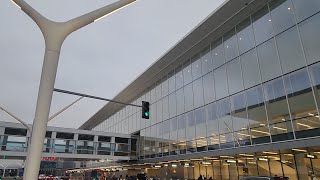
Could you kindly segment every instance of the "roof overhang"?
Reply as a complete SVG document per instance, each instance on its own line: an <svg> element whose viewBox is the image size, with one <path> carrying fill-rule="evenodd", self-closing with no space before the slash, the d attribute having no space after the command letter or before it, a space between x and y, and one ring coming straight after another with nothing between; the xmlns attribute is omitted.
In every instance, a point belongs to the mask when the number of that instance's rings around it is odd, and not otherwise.
<svg viewBox="0 0 320 180"><path fill-rule="evenodd" d="M132 102L152 87L153 87L154 83L159 81L167 74L173 70L184 61L200 51L210 44L213 41L218 38L231 28L246 18L252 13L266 4L268 0L227 0L189 33L170 49L144 72L117 95L114 98L114 100L127 103ZM92 129L104 121L123 108L125 105L118 104L110 102L103 107L98 112L82 125L79 129Z"/></svg>

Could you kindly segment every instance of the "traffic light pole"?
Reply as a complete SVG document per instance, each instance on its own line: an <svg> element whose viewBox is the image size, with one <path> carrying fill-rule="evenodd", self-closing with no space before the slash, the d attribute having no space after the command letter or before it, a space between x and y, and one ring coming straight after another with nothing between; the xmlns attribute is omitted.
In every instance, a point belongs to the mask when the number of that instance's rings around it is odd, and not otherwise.
<svg viewBox="0 0 320 180"><path fill-rule="evenodd" d="M89 95L75 92L65 90L57 89L55 87L54 91L56 92L68 94L78 96L94 99L105 101L112 102L125 105L133 106L137 107L141 107L143 106L133 104L127 103L122 102L109 99L96 96Z"/></svg>
<svg viewBox="0 0 320 180"><path fill-rule="evenodd" d="M26 170L23 179L26 180L37 180L39 171L42 152L48 120L54 87L61 48L63 42L68 35L77 30L113 12L136 1L134 0L121 0L86 14L65 22L55 22L48 19L43 16L23 0L12 0L13 3L26 13L29 17L33 19L40 29L45 39L45 52L41 76L36 108L31 137L31 142L28 148L28 152L26 164Z"/></svg>

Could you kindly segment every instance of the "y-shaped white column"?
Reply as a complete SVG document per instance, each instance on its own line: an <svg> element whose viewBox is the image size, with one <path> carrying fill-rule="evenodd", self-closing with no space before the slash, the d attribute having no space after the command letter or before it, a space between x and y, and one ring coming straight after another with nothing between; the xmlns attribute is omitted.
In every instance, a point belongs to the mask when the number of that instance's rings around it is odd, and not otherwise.
<svg viewBox="0 0 320 180"><path fill-rule="evenodd" d="M41 30L45 40L45 52L40 83L34 122L33 123L31 138L31 142L28 148L28 154L25 169L26 167L23 180L37 180L40 166L40 162L47 125L55 81L61 46L66 37L73 32L111 13L136 1L137 0L120 0L116 2L66 22L54 22L44 17L23 0L11 0L30 17L34 20Z"/></svg>

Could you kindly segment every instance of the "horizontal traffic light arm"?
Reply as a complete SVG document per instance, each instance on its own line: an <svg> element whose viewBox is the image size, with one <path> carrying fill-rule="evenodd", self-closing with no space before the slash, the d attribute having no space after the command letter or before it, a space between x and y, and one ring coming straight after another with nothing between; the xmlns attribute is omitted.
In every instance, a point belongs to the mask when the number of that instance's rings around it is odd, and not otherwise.
<svg viewBox="0 0 320 180"><path fill-rule="evenodd" d="M105 101L107 101L120 104L132 106L139 107L143 108L142 107L141 105L138 105L127 103L122 102L109 99L95 96L79 93L65 90L59 89L54 88L55 93L56 92L68 94L78 96L94 99Z"/></svg>

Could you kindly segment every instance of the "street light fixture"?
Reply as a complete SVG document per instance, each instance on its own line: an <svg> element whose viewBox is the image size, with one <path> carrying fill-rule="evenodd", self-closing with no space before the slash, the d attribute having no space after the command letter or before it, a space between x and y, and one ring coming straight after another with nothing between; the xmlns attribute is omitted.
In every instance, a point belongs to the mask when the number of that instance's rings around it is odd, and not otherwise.
<svg viewBox="0 0 320 180"><path fill-rule="evenodd" d="M23 0L11 0L13 3L26 13L29 17L33 19L40 29L45 39L45 52L40 83L36 108L31 137L31 143L28 149L28 154L26 164L26 169L23 180L34 180L38 179L38 174L40 166L40 160L42 152L42 148L45 136L50 109L58 64L61 47L63 42L68 35L77 30L107 15L136 1L137 0L120 0L116 2L91 12L65 22L55 22L48 19L43 16Z"/></svg>

